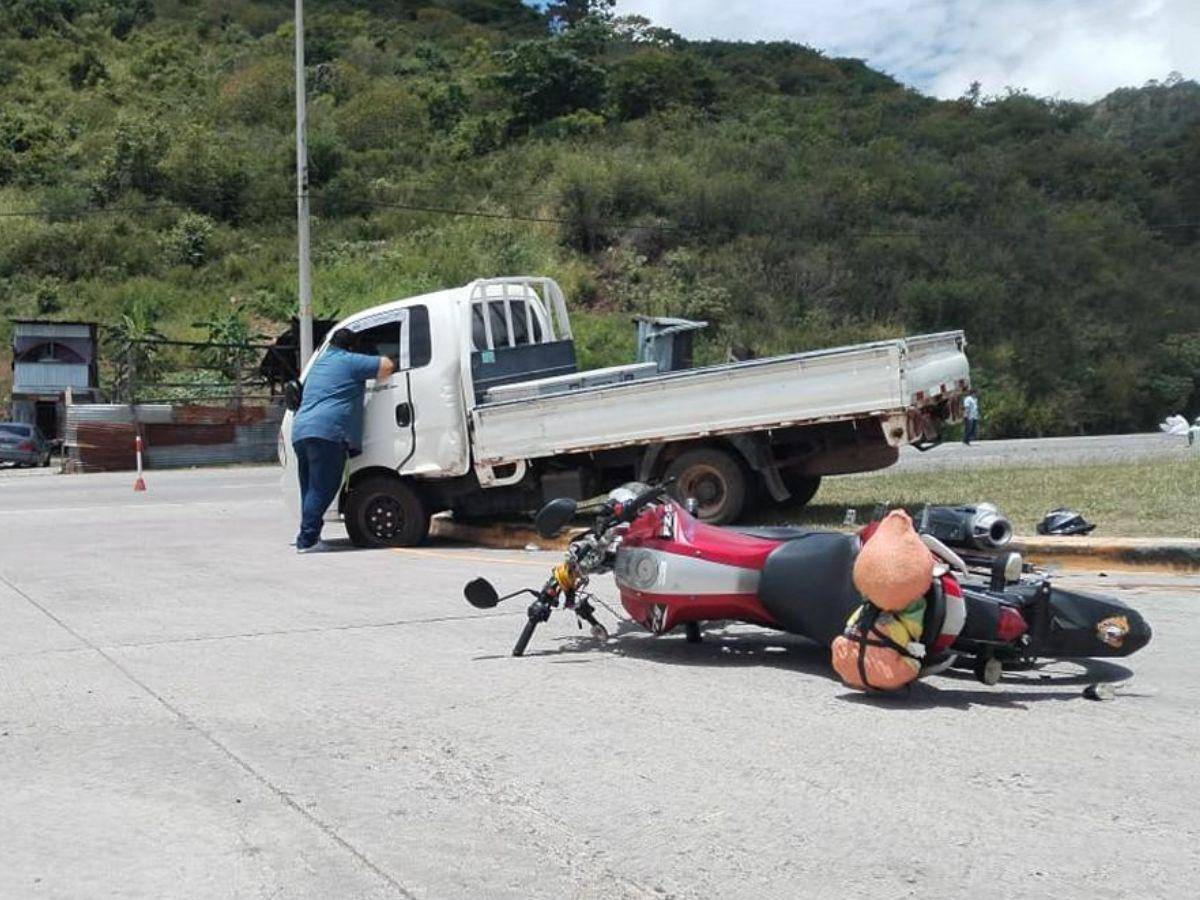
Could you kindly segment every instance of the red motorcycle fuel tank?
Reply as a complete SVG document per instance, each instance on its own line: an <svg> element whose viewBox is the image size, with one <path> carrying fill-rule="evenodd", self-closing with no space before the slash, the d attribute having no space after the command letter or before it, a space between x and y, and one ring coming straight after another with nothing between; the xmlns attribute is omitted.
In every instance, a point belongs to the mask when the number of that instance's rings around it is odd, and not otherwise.
<svg viewBox="0 0 1200 900"><path fill-rule="evenodd" d="M700 523L678 504L669 502L650 508L630 524L617 552L614 574L624 608L634 620L658 635L686 622L730 619L777 627L775 622L759 603L757 596L761 571L769 554L780 545L777 541L742 534Z"/></svg>

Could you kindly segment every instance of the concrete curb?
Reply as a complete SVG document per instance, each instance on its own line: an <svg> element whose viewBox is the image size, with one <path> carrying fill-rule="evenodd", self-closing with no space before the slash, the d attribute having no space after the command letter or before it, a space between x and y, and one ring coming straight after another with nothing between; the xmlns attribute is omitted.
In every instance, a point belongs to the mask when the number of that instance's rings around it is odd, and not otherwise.
<svg viewBox="0 0 1200 900"><path fill-rule="evenodd" d="M1040 565L1091 571L1156 571L1162 573L1192 573L1200 571L1200 540L1160 538L1122 538L1016 536L1011 546L1029 561ZM563 550L580 529L576 529L551 539L540 538L531 526L523 523L473 523L457 522L446 513L433 518L430 533L431 537L493 549L524 550L531 548L542 550Z"/></svg>
<svg viewBox="0 0 1200 900"><path fill-rule="evenodd" d="M1165 538L1121 538L1016 536L1011 545L1029 561L1043 565L1054 565L1069 569L1143 571L1155 571L1169 573L1192 573L1200 571L1200 540Z"/></svg>

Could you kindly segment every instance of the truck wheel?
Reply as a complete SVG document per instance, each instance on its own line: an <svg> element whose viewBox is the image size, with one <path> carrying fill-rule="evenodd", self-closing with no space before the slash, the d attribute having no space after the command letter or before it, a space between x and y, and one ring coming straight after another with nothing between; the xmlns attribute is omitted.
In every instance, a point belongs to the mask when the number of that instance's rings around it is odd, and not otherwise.
<svg viewBox="0 0 1200 900"><path fill-rule="evenodd" d="M422 498L409 484L401 480L384 476L367 477L352 489L348 497L345 522L349 537L356 546L366 548L415 546L421 542L428 532L429 516Z"/></svg>
<svg viewBox="0 0 1200 900"><path fill-rule="evenodd" d="M698 518L709 524L725 524L735 521L741 514L745 505L747 486L746 472L735 457L727 451L714 447L700 447L683 453L670 463L665 474L675 479L670 491L681 502L693 497L696 501Z"/></svg>
<svg viewBox="0 0 1200 900"><path fill-rule="evenodd" d="M808 476L795 472L784 470L780 472L782 480L792 496L789 500L784 501L783 505L799 509L808 504L816 494L821 484L821 476Z"/></svg>

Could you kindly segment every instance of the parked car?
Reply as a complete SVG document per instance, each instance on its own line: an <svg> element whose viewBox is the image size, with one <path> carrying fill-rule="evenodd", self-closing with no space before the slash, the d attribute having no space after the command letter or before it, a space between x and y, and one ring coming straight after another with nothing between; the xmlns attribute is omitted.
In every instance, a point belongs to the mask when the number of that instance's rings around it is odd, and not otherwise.
<svg viewBox="0 0 1200 900"><path fill-rule="evenodd" d="M0 463L10 463L19 466L39 466L46 467L51 464L52 446L34 425L16 422L0 422Z"/></svg>
<svg viewBox="0 0 1200 900"><path fill-rule="evenodd" d="M357 333L362 352L392 357L398 368L385 384L367 383L363 453L350 461L348 479L330 516L343 515L351 539L359 546L409 545L423 538L431 513L449 509L459 516L480 518L534 512L550 497L587 498L632 480L674 479L674 492L696 500L699 519L716 524L736 521L752 496L761 493L778 502L805 503L813 497L823 476L882 469L896 461L901 444L936 441L940 424L962 419L962 399L970 385L963 332L954 331L676 371L660 371L652 362L579 372L567 306L559 286L549 278L510 277L479 280L458 288L392 302L354 314L337 324ZM290 443L292 413L286 414L279 439L285 497L293 507L298 501L296 462Z"/></svg>

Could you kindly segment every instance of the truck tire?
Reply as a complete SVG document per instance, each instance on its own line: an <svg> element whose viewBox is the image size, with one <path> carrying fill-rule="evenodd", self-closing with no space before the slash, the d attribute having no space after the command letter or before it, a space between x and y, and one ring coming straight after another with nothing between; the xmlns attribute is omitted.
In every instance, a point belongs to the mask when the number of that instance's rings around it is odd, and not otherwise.
<svg viewBox="0 0 1200 900"><path fill-rule="evenodd" d="M367 548L416 546L425 538L429 527L429 515L423 500L410 484L402 480L383 475L369 476L354 487L348 495L345 522L350 540L358 547Z"/></svg>
<svg viewBox="0 0 1200 900"><path fill-rule="evenodd" d="M821 475L809 476L784 470L780 473L784 484L792 495L787 501L783 501L782 505L798 509L803 508L813 499L821 484Z"/></svg>
<svg viewBox="0 0 1200 900"><path fill-rule="evenodd" d="M680 454L667 467L665 476L676 479L671 487L672 494L682 502L691 497L696 500L698 518L707 523L717 525L731 523L739 517L744 509L747 493L747 473L738 460L728 451L715 447L699 447Z"/></svg>

